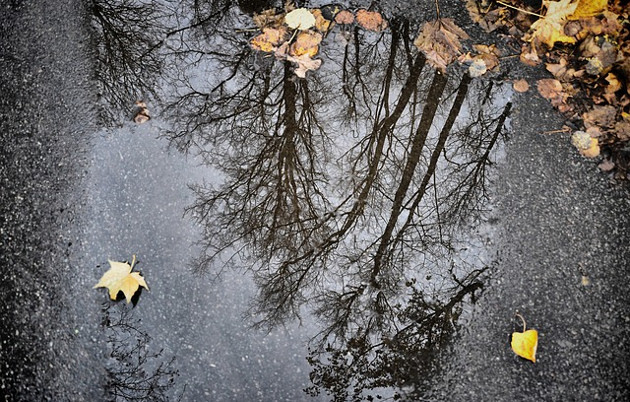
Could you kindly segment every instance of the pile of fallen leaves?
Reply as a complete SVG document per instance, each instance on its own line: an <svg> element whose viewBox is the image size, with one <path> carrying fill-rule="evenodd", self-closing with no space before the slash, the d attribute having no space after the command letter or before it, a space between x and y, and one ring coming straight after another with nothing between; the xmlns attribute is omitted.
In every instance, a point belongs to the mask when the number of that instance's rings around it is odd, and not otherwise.
<svg viewBox="0 0 630 402"><path fill-rule="evenodd" d="M324 37L336 26L342 26L346 29L355 23L367 31L379 32L387 28L387 22L379 12L361 9L354 13L348 10L342 10L335 6L329 6L319 9L296 8L288 1L282 11L271 9L255 15L253 21L261 33L251 39L250 44L254 49L264 52L271 53L279 60L288 60L296 66L294 72L298 77L305 78L307 72L318 69L321 65L321 59L315 59L319 51L319 47Z"/></svg>
<svg viewBox="0 0 630 402"><path fill-rule="evenodd" d="M622 0L542 0L536 7L531 0L465 0L471 18L487 31L500 31L517 40L520 47L520 61L533 66L543 64L554 77L540 80L536 84L539 93L566 116L576 130L572 136L572 142L582 155L593 158L599 156L602 149L607 150L599 168L605 171L615 171L615 178L627 179L630 150L630 95L628 83L630 79L630 26L628 22L630 7ZM524 80L517 80L515 84L516 91L527 91L530 85Z"/></svg>

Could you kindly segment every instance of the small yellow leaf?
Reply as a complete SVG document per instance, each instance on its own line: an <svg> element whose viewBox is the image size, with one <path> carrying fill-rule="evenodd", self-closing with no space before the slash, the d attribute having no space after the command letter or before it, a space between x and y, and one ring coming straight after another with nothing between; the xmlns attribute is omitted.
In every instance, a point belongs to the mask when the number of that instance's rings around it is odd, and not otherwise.
<svg viewBox="0 0 630 402"><path fill-rule="evenodd" d="M535 363L536 359L536 353L538 341L538 333L536 329L531 329L523 332L513 332L512 337L511 346L514 352L519 356L529 360Z"/></svg>
<svg viewBox="0 0 630 402"><path fill-rule="evenodd" d="M110 265L110 269L104 273L100 280L93 288L107 287L109 290L110 299L115 300L119 292L122 291L125 296L127 303L131 302L131 299L138 289L141 286L149 290L149 289L143 277L137 272L131 272L135 263L135 254L131 265L127 263L108 260Z"/></svg>

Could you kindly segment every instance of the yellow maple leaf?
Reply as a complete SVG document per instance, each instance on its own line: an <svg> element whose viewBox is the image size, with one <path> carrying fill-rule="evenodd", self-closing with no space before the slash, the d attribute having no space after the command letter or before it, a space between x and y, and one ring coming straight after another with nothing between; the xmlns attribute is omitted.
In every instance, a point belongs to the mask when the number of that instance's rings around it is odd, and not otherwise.
<svg viewBox="0 0 630 402"><path fill-rule="evenodd" d="M116 300L118 293L122 290L128 304L140 286L149 289L143 277L137 272L131 272L136 260L136 256L134 255L131 265L125 262L119 262L108 260L110 265L110 269L104 273L100 280L93 288L105 287L109 289L109 295L112 300Z"/></svg>
<svg viewBox="0 0 630 402"><path fill-rule="evenodd" d="M571 43L575 43L575 38L564 34L564 24L568 17L574 13L577 7L578 3L571 3L572 0L565 0L555 1L543 0L543 4L547 10L544 16L536 21L531 26L531 34L528 40L536 46L544 42L551 50L556 42Z"/></svg>
<svg viewBox="0 0 630 402"><path fill-rule="evenodd" d="M577 2L577 6L575 10L568 18L574 20L582 18L586 18L595 16L601 13L607 9L608 0L580 0Z"/></svg>
<svg viewBox="0 0 630 402"><path fill-rule="evenodd" d="M526 330L526 325L522 316L518 313L516 314L523 322L523 332L513 332L512 335L511 345L512 349L517 355L535 363L538 340L538 332L534 329Z"/></svg>

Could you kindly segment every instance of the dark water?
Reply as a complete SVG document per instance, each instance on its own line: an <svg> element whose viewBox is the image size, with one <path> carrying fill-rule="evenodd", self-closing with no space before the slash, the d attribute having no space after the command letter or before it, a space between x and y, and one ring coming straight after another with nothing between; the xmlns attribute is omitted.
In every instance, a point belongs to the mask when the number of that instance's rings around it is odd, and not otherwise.
<svg viewBox="0 0 630 402"><path fill-rule="evenodd" d="M422 7L393 2L380 5L390 27L379 34L357 27L334 27L320 45L321 68L299 80L292 65L248 46L255 31L252 14L271 7L266 3L221 1L175 4L102 0L90 2L74 26L53 23L52 29L91 35L72 39L88 57L81 86L63 82L55 86L76 88L67 98L72 103L88 92L85 125L70 105L62 113L50 112L64 144L49 147L53 165L35 165L52 176L41 189L25 185L49 223L21 204L19 191L3 192L4 226L13 230L5 242L2 289L18 288L3 302L3 316L11 317L12 326L3 331L3 384L14 399L93 400L295 400L446 399L465 366L472 364L452 347L461 343L472 349L486 350L463 336L487 311L502 318L506 337L512 329L510 317L520 304L506 311L491 300L481 312L474 307L491 285L504 292L505 256L514 249L503 241L506 228L521 227L505 217L511 192L502 185L521 181L505 167L514 131L511 118L527 104L513 94L507 71L472 80L461 67L437 72L411 44L423 21L434 18L432 1ZM135 307L108 301L105 291L91 289L107 266L107 260L130 261L135 254L151 291L142 293ZM20 189L19 176L29 184L43 181L16 168L2 172L11 189ZM153 119L141 125L131 122L133 103L143 99ZM15 15L44 15L45 7L27 11L16 7ZM59 169L58 160L76 160L72 170ZM27 237L25 250L14 251L20 241L12 233ZM20 134L15 119L6 124L14 137ZM18 307L25 293L41 298ZM54 63L64 60L57 48L50 49ZM467 25L466 16L451 12L461 26ZM17 319L26 312L36 312L27 322ZM50 199L50 192L58 193L60 207ZM60 76L75 67L59 65ZM3 160L19 160L17 150ZM481 389L475 396L498 395ZM14 210L24 214L10 222ZM623 381L614 385L622 396ZM351 3L351 10L368 5Z"/></svg>

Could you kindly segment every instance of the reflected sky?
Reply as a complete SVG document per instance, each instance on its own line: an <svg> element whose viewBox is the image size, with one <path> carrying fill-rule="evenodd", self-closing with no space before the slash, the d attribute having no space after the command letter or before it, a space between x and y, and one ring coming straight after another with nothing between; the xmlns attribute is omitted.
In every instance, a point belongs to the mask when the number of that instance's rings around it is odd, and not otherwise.
<svg viewBox="0 0 630 402"><path fill-rule="evenodd" d="M213 174L191 184L194 199L186 213L202 227L201 251L190 261L194 271L207 274L207 280L234 270L252 275L257 295L251 302L250 315L266 331L302 318L319 323L307 357L312 369L308 395L328 394L343 400L378 394L418 397L428 376L439 374L438 354L456 331L465 302L473 302L493 261L483 244L492 163L499 159L509 123L511 89L501 83L470 78L456 69L443 74L430 67L412 44L422 20L411 20L398 6L384 11L390 27L380 34L357 27L334 27L319 48L323 66L300 80L289 63L252 49L247 41L255 34L252 12L266 8L264 3L217 1L142 6L132 2L94 1L94 26L100 36L97 55L105 116L121 112L140 98L155 107L155 116L171 146L186 155L198 156Z"/></svg>

